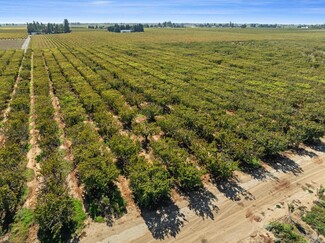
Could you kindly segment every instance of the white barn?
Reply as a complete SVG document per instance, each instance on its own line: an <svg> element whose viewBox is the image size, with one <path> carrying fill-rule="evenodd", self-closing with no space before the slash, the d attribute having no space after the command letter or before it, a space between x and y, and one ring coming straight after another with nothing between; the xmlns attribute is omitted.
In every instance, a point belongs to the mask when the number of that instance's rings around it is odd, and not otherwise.
<svg viewBox="0 0 325 243"><path fill-rule="evenodd" d="M129 30L122 30L119 32L124 33L131 33L133 31Z"/></svg>

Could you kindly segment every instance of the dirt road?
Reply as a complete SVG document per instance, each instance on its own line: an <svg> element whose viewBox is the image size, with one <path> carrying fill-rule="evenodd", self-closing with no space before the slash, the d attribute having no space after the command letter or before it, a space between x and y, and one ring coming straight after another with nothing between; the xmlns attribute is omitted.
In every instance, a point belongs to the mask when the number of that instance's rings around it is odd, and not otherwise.
<svg viewBox="0 0 325 243"><path fill-rule="evenodd" d="M28 36L24 42L21 48L23 51L24 49L24 53L26 53L31 39L31 35L28 35Z"/></svg>
<svg viewBox="0 0 325 243"><path fill-rule="evenodd" d="M212 184L208 182L205 186L205 190L187 195L177 196L168 207L164 207L155 212L148 212L140 210L128 214L115 222L112 227L101 224L92 223L85 229L84 238L80 242L154 242L163 240L167 242L259 242L254 238L261 234L267 238L269 233L264 229L266 224L272 220L280 218L288 213L287 204L294 202L297 206L301 205L310 208L315 197L316 190L321 184L325 186L325 144L323 139L323 143L313 148L303 147L293 153L287 152L283 156L272 159L265 164L265 169L251 174L238 173L238 182Z"/></svg>

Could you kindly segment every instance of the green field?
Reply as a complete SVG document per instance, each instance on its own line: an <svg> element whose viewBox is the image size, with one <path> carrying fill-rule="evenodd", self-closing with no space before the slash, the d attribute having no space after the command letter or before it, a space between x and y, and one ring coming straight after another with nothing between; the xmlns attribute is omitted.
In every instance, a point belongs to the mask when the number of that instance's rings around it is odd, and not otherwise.
<svg viewBox="0 0 325 243"><path fill-rule="evenodd" d="M145 33L133 33L130 35L122 35L108 32L104 30L90 30L78 28L68 35L35 36L33 39L33 48L48 48L60 46L65 44L71 46L96 46L108 44L126 45L133 44L142 44L177 43L190 43L194 42L207 43L205 42L236 41L266 40L273 41L297 41L307 43L314 42L323 43L325 32L324 30L281 29L227 29L195 28L173 29L146 29Z"/></svg>
<svg viewBox="0 0 325 243"><path fill-rule="evenodd" d="M28 35L26 29L26 27L22 26L0 26L0 40L3 39L25 39Z"/></svg>
<svg viewBox="0 0 325 243"><path fill-rule="evenodd" d="M12 27L6 26L0 26L0 51L3 50L9 50L20 49L21 47L28 35L25 27L17 26Z"/></svg>
<svg viewBox="0 0 325 243"><path fill-rule="evenodd" d="M2 192L0 202L6 202L0 220L4 233L8 228L21 202L24 178L20 176L24 167L28 144L28 119L32 119L38 132L37 143L41 151L37 156L44 182L37 198L34 220L40 225L40 238L52 237L55 241L64 240L78 230L80 223L80 210L73 207L75 203L65 182L67 175L76 169L78 181L83 185L83 197L87 212L93 219L119 217L125 213L125 201L116 185L117 177L122 176L127 178L136 203L142 208L152 208L171 198L171 190L176 188L182 192L197 190L203 186L202 177L208 174L215 181L231 179L235 170L249 171L260 167L262 162L304 142L314 142L325 135L325 31L285 29L211 29L188 28L184 29L149 29L142 33L119 34L102 31L77 31L67 34L33 36L29 50L24 56L20 73L22 51L0 51L0 80L1 88L0 98L1 112L8 106L12 107L7 121L2 124L3 135L6 139L0 151L0 184ZM66 159L67 148L62 151L63 137L71 142L72 159ZM16 187L10 188L6 186L14 175L17 179ZM16 94L10 97L17 75L19 80ZM58 98L59 105L56 110L51 101ZM7 160L15 161L7 167Z"/></svg>

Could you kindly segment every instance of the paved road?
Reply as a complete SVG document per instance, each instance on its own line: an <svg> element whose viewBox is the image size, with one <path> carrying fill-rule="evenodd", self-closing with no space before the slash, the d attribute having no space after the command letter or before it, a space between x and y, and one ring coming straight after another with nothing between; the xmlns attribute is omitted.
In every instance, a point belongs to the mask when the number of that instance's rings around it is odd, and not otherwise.
<svg viewBox="0 0 325 243"><path fill-rule="evenodd" d="M31 41L31 35L29 35L26 39L21 48L22 49L24 50L24 53L26 53L29 45L30 39Z"/></svg>

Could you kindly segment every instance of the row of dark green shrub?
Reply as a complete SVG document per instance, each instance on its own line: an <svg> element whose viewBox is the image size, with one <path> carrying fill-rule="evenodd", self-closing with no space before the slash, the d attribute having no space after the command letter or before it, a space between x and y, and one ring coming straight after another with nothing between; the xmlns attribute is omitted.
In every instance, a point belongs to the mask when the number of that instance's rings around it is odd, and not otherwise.
<svg viewBox="0 0 325 243"><path fill-rule="evenodd" d="M63 159L64 155L59 148L61 144L58 124L55 120L55 110L52 103L52 99L50 95L50 83L41 51L35 51L33 55L33 90L35 105L35 123L37 131L39 132L38 141L37 141L41 151L37 158L39 164L40 162L42 182L41 189L38 195L35 213L35 220L39 225L39 239L43 242L60 242L68 240L77 229L83 223L78 221L78 214L84 212L79 212L77 205L82 203L69 196L69 189L66 182L67 175L70 172L68 162Z"/></svg>
<svg viewBox="0 0 325 243"><path fill-rule="evenodd" d="M58 65L57 61L49 51L44 51L44 56L49 70L50 78L53 82L55 95L59 98L60 106L65 125L65 132L67 136L72 142L72 150L74 157L74 166L77 168L80 181L84 186L84 196L88 211L93 218L100 216L105 216L114 214L119 216L125 209L124 202L120 195L120 193L114 183L117 179L118 171L113 161L111 153L107 150L105 144L101 141L98 133L93 125L87 121L87 115L78 98L71 90L71 88L65 77L61 71L61 67ZM103 117L103 123L106 117ZM63 61L61 64L65 65Z"/></svg>
<svg viewBox="0 0 325 243"><path fill-rule="evenodd" d="M110 64L111 60L108 58L101 55L99 59L94 53L87 52L87 57L88 63L90 63L89 59L94 60L92 65L98 65L96 71L106 82L106 88L116 89L123 93L129 104L134 105L133 109L146 116L149 123L145 123L144 125L140 125L141 133L145 138L150 130L161 129L165 132L165 136L173 138L181 145L187 147L188 150L196 156L201 165L216 177L220 177L227 178L231 176L233 171L237 168L237 163L233 162L228 156L219 152L215 143L209 143L203 139L202 139L193 131L185 125L185 120L177 116L170 114L170 108L166 105L162 105L155 103L150 99L146 98L137 87L127 80L132 80L132 76L123 71L119 68L122 64L114 66ZM110 96L110 106L119 107L121 112L125 111L124 106L119 105L127 102L116 95L120 92L112 90L114 91L106 91L102 94L114 94ZM96 84L100 88L105 87L105 84ZM191 118L194 119L197 114L191 114ZM85 60L86 60L84 56L80 57ZM118 78L119 74L123 79ZM96 78L96 83L100 82ZM133 130L137 130L138 125ZM83 53L80 49L79 52Z"/></svg>
<svg viewBox="0 0 325 243"><path fill-rule="evenodd" d="M7 104L7 102L10 98L11 93L12 93L15 82L17 78L22 59L23 53L22 51L7 51L1 56L0 61L0 88L1 86L0 93L0 110L1 112L6 108Z"/></svg>
<svg viewBox="0 0 325 243"><path fill-rule="evenodd" d="M105 115L113 117L113 116L108 110L109 104L108 106L109 99L102 99L100 95L95 92L92 87L81 73L78 72L79 68L74 70L74 66L78 60L76 59L68 60L59 51L54 52L55 56L60 58L59 63L67 79L78 95L82 104L93 119L98 127L100 132L103 136L109 147L118 159L118 164L123 171L130 179L130 184L135 196L136 201L141 205L152 206L160 200L168 198L170 194L172 179L164 168L157 164L151 165L144 158L139 155L140 148L139 144L127 135L121 135L120 131L121 128L115 119L111 120L106 120L105 127L101 124L96 115L97 114ZM125 119L123 119L124 125L128 126L134 117L134 113L132 109L126 106L124 102L119 103L124 109ZM105 136L102 131L107 128L107 125L114 129L115 133L110 134L110 136ZM137 181L142 180L144 185L142 185ZM92 80L100 81L94 77ZM141 175L138 173L142 170ZM121 107L116 107L117 109Z"/></svg>
<svg viewBox="0 0 325 243"><path fill-rule="evenodd" d="M215 140L218 150L224 152L235 160L253 164L264 156L277 154L290 146L295 146L301 142L320 138L324 133L324 112L317 108L325 101L321 99L322 87L313 90L319 93L315 98L313 93L307 92L303 106L298 106L294 103L304 91L303 87L293 84L294 92L290 93L285 97L279 97L260 91L260 87L253 89L246 83L240 80L250 74L251 70L238 71L235 67L228 68L223 66L219 73L223 76L215 77L215 64L208 62L203 62L199 59L189 60L181 55L164 60L165 52L160 52L161 56L143 54L153 59L155 66L148 62L148 58L142 58L143 51L137 51L129 50L133 55L123 54L124 50L113 51L105 47L92 53L106 62L101 66L105 66L122 80L129 85L132 89L144 94L145 100L153 102L164 107L174 107L169 112L181 118L184 122L183 127L196 132L198 136L210 142ZM181 73L183 66L192 67L188 69L195 78ZM226 110L233 111L233 115L226 114ZM159 69L153 68L159 63ZM181 68L177 62L182 62ZM314 102L319 105L313 107ZM284 98L290 101L285 103ZM222 82L223 79L228 81Z"/></svg>
<svg viewBox="0 0 325 243"><path fill-rule="evenodd" d="M80 60L73 57L70 53L62 49L60 51L64 54L80 73L88 82L91 86L101 97L111 111L120 116L121 120L127 128L132 128L132 132L139 136L143 136L147 145L149 142L149 138L160 132L159 128L148 122L146 120L150 118L150 112L144 121L136 122L139 117L135 116L140 110L136 107L131 107L129 106L121 93L115 89L113 89L109 82L105 81L102 77L92 70L84 65L88 59L87 56L81 57L79 55ZM189 159L189 155L186 150L179 148L171 139L163 145L164 141L154 142L152 147L155 153L155 157L157 157L153 163L154 163L162 167L166 167L169 173L171 180L175 179L177 184L184 189L193 189L202 185L200 177L202 174ZM124 141L123 145L124 149L122 157L120 150L116 152L126 165L128 160L131 155L139 153L140 148L138 144L136 147L129 146L132 144L130 139L128 144L126 139L121 138L120 141ZM115 142L109 141L110 147ZM130 153L129 157L124 155L124 154ZM117 139L114 136L112 140ZM123 119L126 117L130 117L127 119ZM115 146L112 147L113 151ZM132 167L132 164L128 166Z"/></svg>
<svg viewBox="0 0 325 243"><path fill-rule="evenodd" d="M2 125L3 134L1 135L5 141L3 145L0 149L0 232L1 234L7 231L14 219L15 214L19 207L23 203L25 180L24 174L26 163L26 154L28 150L29 126L30 102L30 52L27 52L22 62L22 68L19 80L16 88L16 92L10 103L10 110L7 121ZM20 67L16 65L22 61L16 59L17 63L9 68L11 75L7 74L5 77L11 76L11 82L14 82L19 68ZM12 69L16 66L16 70Z"/></svg>

